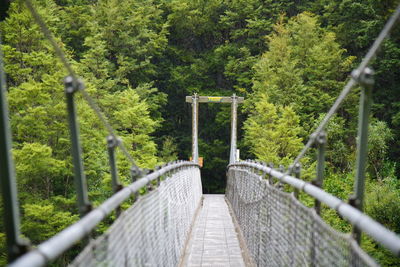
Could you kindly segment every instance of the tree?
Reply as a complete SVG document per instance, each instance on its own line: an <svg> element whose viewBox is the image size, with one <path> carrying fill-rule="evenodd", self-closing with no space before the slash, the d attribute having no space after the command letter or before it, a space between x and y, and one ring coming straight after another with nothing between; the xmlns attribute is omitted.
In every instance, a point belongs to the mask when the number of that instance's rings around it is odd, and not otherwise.
<svg viewBox="0 0 400 267"><path fill-rule="evenodd" d="M303 13L290 19L285 25L283 16L275 27L275 32L268 36L269 49L255 66L256 71L253 89L256 99L258 93L266 93L272 103L283 105L292 105L293 109L300 117L301 124L309 133L319 113L326 112L342 88L351 64L354 57L344 57L344 51L336 41L334 33L322 29L317 22L317 17L309 13ZM355 108L351 105L350 110Z"/></svg>
<svg viewBox="0 0 400 267"><path fill-rule="evenodd" d="M250 151L259 159L265 162L269 162L285 166L289 166L302 147L302 140L299 136L302 130L299 124L300 120L293 110L290 106L281 106L270 103L266 94L261 94L253 107L247 120L244 125L245 133L245 143L250 147Z"/></svg>
<svg viewBox="0 0 400 267"><path fill-rule="evenodd" d="M384 177L384 164L388 162L387 155L388 150L390 142L393 137L392 133L385 122L376 120L371 124L369 128L368 145L368 160L371 168L370 173L374 174L374 177L381 181Z"/></svg>
<svg viewBox="0 0 400 267"><path fill-rule="evenodd" d="M321 1L305 1L303 8L319 14L321 23L327 28L335 32L338 38L338 42L347 50L346 54L350 55L357 56L357 63L361 60L371 46L386 22L393 13L398 5L398 1L392 0L358 0L354 1L348 0L333 1L323 0ZM399 146L399 125L398 121L400 92L399 88L400 54L400 31L399 27L395 27L391 35L384 43L372 65L375 71L375 84L374 88L378 89L373 92L374 101L373 110L376 118L387 123L388 127L392 129L395 136L390 142L390 150L388 155L390 160L397 162L400 154ZM397 175L400 175L400 165L397 163Z"/></svg>
<svg viewBox="0 0 400 267"><path fill-rule="evenodd" d="M97 49L97 45L100 43L106 47L107 52L101 61L109 62L117 82L121 86L131 85L135 87L145 82L150 82L154 76L156 68L153 60L162 53L167 43L167 33L168 25L163 21L162 12L158 5L151 1L135 0L137 1L122 1L110 0L97 3L94 10L92 23L90 23L91 37L85 41L85 45L92 49ZM115 91L119 88L113 88Z"/></svg>
<svg viewBox="0 0 400 267"><path fill-rule="evenodd" d="M34 22L21 1L11 3L9 18L0 23L1 34L4 41L2 48L6 54L5 63L9 81L8 97L10 109L10 117L13 135L20 201L23 207L22 220L22 231L36 244L55 234L78 219L76 205L76 194L72 184L73 178L70 140L65 101L64 88L62 81L66 73L51 47ZM151 135L160 123L158 105L166 98L161 94L157 94L151 83L142 83L133 90L128 84L121 83L121 72L117 72L113 60L104 61L107 56L112 54L110 46L106 41L93 35L84 22L79 20L70 27L63 28L63 23L58 20L59 16L68 21L73 21L74 12L67 12L69 8L75 10L85 10L84 17L91 17L90 4L81 2L76 5L71 0L59 6L52 0L35 1L35 6L43 17L77 73L84 78L87 92L93 97L110 119L118 135L124 139L128 150L142 168L153 168L158 162L156 145L152 139ZM109 170L105 138L107 133L99 119L78 92L75 98L80 129L85 171L88 182L89 196L91 201L97 204L105 200L112 193L105 184L109 175ZM129 175L130 163L126 159L118 161L121 178L124 182L130 182ZM136 44L137 54L147 49L154 54L158 49L156 43L148 44L144 41ZM85 40L96 40L96 48L79 46ZM145 39L146 28L142 28L141 38ZM103 64L93 69L95 60ZM159 117L153 120L151 116Z"/></svg>
<svg viewBox="0 0 400 267"><path fill-rule="evenodd" d="M14 151L19 188L21 192L29 192L29 198L36 194L45 199L49 199L54 193L54 191L59 192L60 188L56 188L59 190L54 190L53 185L56 184L62 184L62 181L55 182L54 180L65 176L65 168L66 164L65 161L54 159L52 156L52 150L50 147L36 143L24 143L21 148Z"/></svg>

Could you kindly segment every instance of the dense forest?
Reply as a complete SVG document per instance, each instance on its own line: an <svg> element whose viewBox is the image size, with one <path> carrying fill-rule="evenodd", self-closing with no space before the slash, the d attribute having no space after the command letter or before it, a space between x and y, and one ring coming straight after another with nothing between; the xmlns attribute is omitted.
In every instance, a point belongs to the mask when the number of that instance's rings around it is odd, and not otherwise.
<svg viewBox="0 0 400 267"><path fill-rule="evenodd" d="M38 0L34 3L83 81L88 91L97 101L141 168L150 169L175 159L188 159L191 153L191 106L185 102L185 96L194 94L230 96L235 93L246 98L245 103L239 107L239 146L242 158L252 158L288 167L340 92L350 73L362 59L398 3L394 0L183 0ZM0 24L0 28L7 80L14 155L22 217L22 232L35 245L45 240L78 219L74 189L69 135L62 80L67 73L21 0L11 2L7 16ZM373 95L374 101L370 127L365 210L369 215L394 231L400 232L400 28L396 27L390 38L386 40L373 65L376 74ZM324 189L346 201L353 192L359 90L354 90L328 126L327 162ZM204 160L202 171L204 193L223 193L229 153L230 105L200 105L199 151ZM105 139L107 132L83 99L77 99L85 168L91 200L96 206L112 194ZM399 260L364 236L362 247L384 266L399 266ZM315 173L315 149L302 160L302 178L311 181ZM347 232L351 227L330 210L324 209L323 218L337 229ZM128 161L119 153L118 168L124 184L130 183ZM1 264L5 264L5 235L0 233ZM304 196L305 204L311 201Z"/></svg>

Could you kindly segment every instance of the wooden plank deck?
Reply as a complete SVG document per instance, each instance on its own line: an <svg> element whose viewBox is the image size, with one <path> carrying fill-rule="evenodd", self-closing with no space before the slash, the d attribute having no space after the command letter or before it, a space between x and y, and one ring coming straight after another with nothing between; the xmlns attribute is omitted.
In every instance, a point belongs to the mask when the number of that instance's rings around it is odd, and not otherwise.
<svg viewBox="0 0 400 267"><path fill-rule="evenodd" d="M194 223L185 251L184 257L180 266L195 267L214 267L223 266L242 267L246 266L243 257L243 253L235 227L227 204L223 195L204 195L203 205L200 210Z"/></svg>

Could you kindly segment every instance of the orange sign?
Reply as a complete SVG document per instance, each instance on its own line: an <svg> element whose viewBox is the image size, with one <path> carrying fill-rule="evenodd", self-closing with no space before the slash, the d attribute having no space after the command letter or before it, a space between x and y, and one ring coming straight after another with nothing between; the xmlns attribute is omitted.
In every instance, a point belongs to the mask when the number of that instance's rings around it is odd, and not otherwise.
<svg viewBox="0 0 400 267"><path fill-rule="evenodd" d="M199 157L199 159L198 159L200 167L203 167L203 157Z"/></svg>
<svg viewBox="0 0 400 267"><path fill-rule="evenodd" d="M198 159L198 163L200 167L203 167L203 157L199 157ZM190 157L189 160L192 161L192 157Z"/></svg>

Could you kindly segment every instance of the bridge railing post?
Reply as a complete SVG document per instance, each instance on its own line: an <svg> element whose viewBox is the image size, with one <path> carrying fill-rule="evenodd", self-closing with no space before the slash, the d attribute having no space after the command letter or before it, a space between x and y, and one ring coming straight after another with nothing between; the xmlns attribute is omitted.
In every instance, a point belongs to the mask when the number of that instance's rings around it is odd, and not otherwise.
<svg viewBox="0 0 400 267"><path fill-rule="evenodd" d="M114 193L118 192L121 188L121 185L118 178L118 172L116 163L115 152L116 147L118 146L119 140L117 137L110 135L107 138L107 147L108 151L110 168L112 184L112 188Z"/></svg>
<svg viewBox="0 0 400 267"><path fill-rule="evenodd" d="M374 72L371 68L367 67L361 71L357 70L353 71L352 75L355 80L360 84L362 89L361 92L359 108L357 143L357 150L356 167L355 193L351 199L353 205L361 211L363 211L363 205L365 186L365 173L368 156L368 131L370 111L372 102L372 89L374 82ZM359 244L361 240L361 231L354 225L353 232L354 237Z"/></svg>
<svg viewBox="0 0 400 267"><path fill-rule="evenodd" d="M142 171L138 166L134 165L130 167L130 172L132 183L133 183L137 180L142 176ZM140 193L138 190L135 194L134 192L134 198L135 202L139 197L140 195Z"/></svg>
<svg viewBox="0 0 400 267"><path fill-rule="evenodd" d="M271 186L275 185L274 184L274 180L272 175L270 174L268 174L268 181ZM274 169L274 164L271 162L270 161L267 165L269 168Z"/></svg>
<svg viewBox="0 0 400 267"><path fill-rule="evenodd" d="M237 147L237 113L238 99L235 93L232 97L231 112L231 139L230 158L229 163L231 164L235 163L236 159Z"/></svg>
<svg viewBox="0 0 400 267"><path fill-rule="evenodd" d="M64 81L67 106L68 119L69 123L71 144L71 149L73 161L74 169L74 176L75 186L77 193L78 207L81 218L82 217L91 210L91 204L88 198L86 178L85 176L82 158L82 153L81 146L79 138L79 126L77 120L76 108L74 98L75 93L79 90L83 89L83 83L77 80L71 76L67 76Z"/></svg>
<svg viewBox="0 0 400 267"><path fill-rule="evenodd" d="M0 48L0 156L0 182L4 211L4 226L6 234L6 239L8 262L15 260L19 256L26 252L28 247L28 242L21 238L20 227L20 217L15 174L15 168L12 155L11 154L12 145L11 138L11 130L9 120L8 105L6 99L6 86L5 75L3 69L2 52Z"/></svg>
<svg viewBox="0 0 400 267"><path fill-rule="evenodd" d="M300 163L297 163L293 166L292 171L293 173L296 178L300 179L301 169L301 167ZM296 187L294 190L294 195L298 200L299 196L299 191Z"/></svg>
<svg viewBox="0 0 400 267"><path fill-rule="evenodd" d="M110 169L112 186L113 193L116 193L122 189L122 186L119 181L118 176L118 172L116 162L115 154L115 150L118 145L120 141L120 139L115 136L111 135L110 134L107 138L107 146L109 158ZM118 218L120 214L121 210L119 206L116 210L116 214Z"/></svg>
<svg viewBox="0 0 400 267"><path fill-rule="evenodd" d="M313 180L312 184L321 188L323 184L324 175L325 163L325 154L326 148L327 136L325 131L322 131L315 137L318 150L316 179ZM321 203L316 198L315 203L315 210L318 215L320 215L321 209Z"/></svg>
<svg viewBox="0 0 400 267"><path fill-rule="evenodd" d="M283 190L284 186L284 183L280 180L278 180L275 184L275 185L278 189ZM286 172L285 171L285 169L284 165L280 164L278 168L278 171L282 173ZM288 170L289 172L291 171L289 170Z"/></svg>

